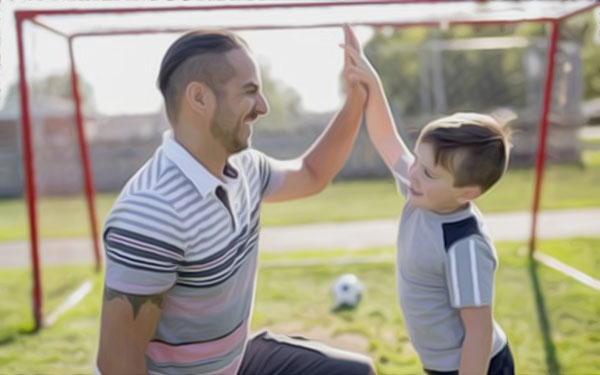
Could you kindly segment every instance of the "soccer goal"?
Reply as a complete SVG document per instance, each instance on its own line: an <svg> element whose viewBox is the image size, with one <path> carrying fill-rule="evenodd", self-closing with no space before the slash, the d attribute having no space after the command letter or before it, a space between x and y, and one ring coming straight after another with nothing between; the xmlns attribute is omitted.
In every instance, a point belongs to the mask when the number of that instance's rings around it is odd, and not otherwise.
<svg viewBox="0 0 600 375"><path fill-rule="evenodd" d="M106 59L106 64L119 63L120 55L110 55L110 47L97 56L84 45L103 39L129 38L129 52L141 47L139 36L149 36L157 41L165 34L171 40L184 31L195 28L225 28L242 32L263 32L285 36L281 43L289 45L302 44L302 33L318 29L325 35L336 33L342 42L340 26L346 23L368 30L379 39L366 45L366 52L376 53L375 44L397 40L388 54L406 63L407 75L399 81L386 87L389 96L407 86L413 94L410 99L391 100L392 108L401 114L399 123L420 123L432 116L469 107L475 110L486 108L491 100L500 98L507 108L515 101L530 100L535 111L531 121L536 131L524 147L531 150L529 163L535 164L536 172L532 187L533 193L530 250L535 248L537 220L547 149L549 114L554 105L553 96L558 66L569 65L569 48L559 45L559 28L562 21L596 7L593 0L563 2L545 1L492 1L376 0L306 1L151 2L121 2L108 4L100 2L69 3L73 9L19 9L15 13L18 52L22 151L26 191L33 284L32 305L37 328L41 327L43 321L39 218L38 194L42 191L67 194L78 189L84 191L86 216L79 219L89 221L89 241L97 271L101 269L102 258L99 241L100 221L96 210L95 189L109 190L129 172L123 163L108 162L115 153L110 135L129 131L123 127L102 127L104 120L92 117L86 109L86 79L81 77L79 61L86 58ZM493 38L475 34L470 40L447 41L442 34L458 26L517 25L523 23L544 23L550 31L538 40L517 37ZM36 95L35 79L36 65L44 64L44 53L62 56L63 69L61 73L70 86L68 106L63 108L64 101L54 103L54 99ZM542 72L524 91L513 90L511 81L496 75L499 52L510 48L516 60L526 62L516 73L531 69ZM423 27L441 36L436 40L427 39L415 47L397 35L395 31L407 27ZM146 154L135 154L135 150L151 150L156 144L131 142L128 149L133 160L143 160ZM499 84L489 87L465 71L465 67L490 74L490 80ZM145 124L139 127L153 133L165 126L164 120L137 119ZM316 72L325 61L319 61L320 56L308 56L304 70ZM92 136L105 140L104 148L89 149ZM115 87L127 76L117 68L114 72ZM43 47L47 38L52 38L58 47L49 51ZM350 161L358 163L373 157L358 153ZM369 56L381 64L388 62L385 55ZM160 56L162 44L155 42L155 56ZM52 159L59 168L44 167ZM416 54L422 63L408 60ZM100 164L106 169L100 182ZM562 47L563 53L560 61L555 58ZM44 112L47 105L54 105L51 112ZM410 129L400 129L401 133L409 133ZM133 120L123 117L122 123Z"/></svg>

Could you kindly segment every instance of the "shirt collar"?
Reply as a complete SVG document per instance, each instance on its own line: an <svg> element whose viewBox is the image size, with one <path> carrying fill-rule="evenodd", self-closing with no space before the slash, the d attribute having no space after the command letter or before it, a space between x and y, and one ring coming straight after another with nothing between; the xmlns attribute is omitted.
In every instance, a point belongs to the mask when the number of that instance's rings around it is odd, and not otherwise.
<svg viewBox="0 0 600 375"><path fill-rule="evenodd" d="M179 143L174 138L172 130L167 130L163 135L163 142L162 147L166 157L172 161L193 184L200 193L204 196L215 191L217 186L224 186L225 183L212 174L199 162ZM228 178L236 179L239 173L227 162L224 169L224 175Z"/></svg>

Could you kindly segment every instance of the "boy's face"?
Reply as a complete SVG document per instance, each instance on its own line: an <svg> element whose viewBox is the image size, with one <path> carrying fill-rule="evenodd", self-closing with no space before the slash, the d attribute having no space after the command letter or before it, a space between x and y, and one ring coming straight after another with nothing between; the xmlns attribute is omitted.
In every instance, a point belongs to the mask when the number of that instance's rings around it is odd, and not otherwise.
<svg viewBox="0 0 600 375"><path fill-rule="evenodd" d="M415 161L410 168L409 173L410 185L408 195L409 202L418 207L439 213L450 213L462 207L469 201L481 194L480 188L476 186L454 187L454 177L451 172L446 169L441 165L435 165L434 148L430 143L419 143L415 150Z"/></svg>

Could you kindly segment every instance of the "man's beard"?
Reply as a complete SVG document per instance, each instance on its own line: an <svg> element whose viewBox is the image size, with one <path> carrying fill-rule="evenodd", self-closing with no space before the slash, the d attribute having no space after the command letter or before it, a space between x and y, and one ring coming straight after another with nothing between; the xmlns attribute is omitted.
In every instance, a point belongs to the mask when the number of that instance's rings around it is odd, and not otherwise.
<svg viewBox="0 0 600 375"><path fill-rule="evenodd" d="M232 128L227 125L228 121L222 121L218 118L215 118L210 125L211 133L225 149L230 154L235 154L249 147L249 140L241 139L240 135L241 129L244 123L240 123Z"/></svg>
<svg viewBox="0 0 600 375"><path fill-rule="evenodd" d="M245 121L240 122L233 128L229 126L234 120L230 120L224 115L225 111L222 111L219 103L217 104L216 112L210 127L211 133L221 144L229 154L235 154L249 147L250 143L250 135L245 139L241 139L240 135L243 126L251 126L249 125L245 125ZM245 120L255 120L258 116L253 110L253 114L246 117Z"/></svg>

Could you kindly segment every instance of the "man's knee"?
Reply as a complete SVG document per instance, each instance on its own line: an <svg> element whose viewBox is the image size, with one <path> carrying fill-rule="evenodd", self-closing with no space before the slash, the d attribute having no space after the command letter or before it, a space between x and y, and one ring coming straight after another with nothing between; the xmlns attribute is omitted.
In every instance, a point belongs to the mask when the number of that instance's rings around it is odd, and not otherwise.
<svg viewBox="0 0 600 375"><path fill-rule="evenodd" d="M239 373L286 374L361 375L376 374L375 367L371 359L366 355L333 348L325 344L299 337L273 334L269 332L263 332L251 339L242 366L243 371Z"/></svg>
<svg viewBox="0 0 600 375"><path fill-rule="evenodd" d="M369 375L376 375L376 369L374 364L372 360L370 358L368 363L369 369Z"/></svg>

